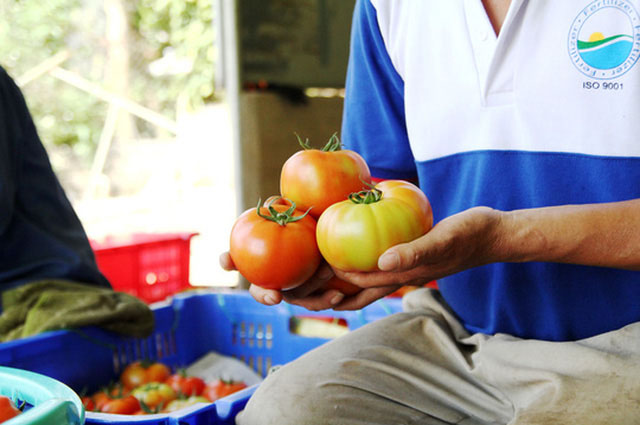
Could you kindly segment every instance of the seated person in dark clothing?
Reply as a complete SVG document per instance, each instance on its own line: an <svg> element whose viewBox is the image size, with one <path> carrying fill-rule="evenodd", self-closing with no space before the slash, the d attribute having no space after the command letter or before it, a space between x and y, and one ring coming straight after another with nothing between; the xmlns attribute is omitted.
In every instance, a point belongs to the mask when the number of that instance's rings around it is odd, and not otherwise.
<svg viewBox="0 0 640 425"><path fill-rule="evenodd" d="M0 292L31 282L44 279L62 279L110 288L109 282L98 270L93 253L84 230L53 171L46 152L40 140L22 94L5 70L0 67Z"/></svg>

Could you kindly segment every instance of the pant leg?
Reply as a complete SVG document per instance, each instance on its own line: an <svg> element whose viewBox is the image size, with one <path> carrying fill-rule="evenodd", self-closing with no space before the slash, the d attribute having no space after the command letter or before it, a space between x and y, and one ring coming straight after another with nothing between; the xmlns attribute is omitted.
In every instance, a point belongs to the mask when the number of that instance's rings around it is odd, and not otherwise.
<svg viewBox="0 0 640 425"><path fill-rule="evenodd" d="M520 339L505 335L498 335L483 340L474 354L474 363L478 365L474 373L476 377L498 388L508 395L514 406L514 417L509 425L577 424L584 425L640 425L640 323L635 323L618 330L574 342L554 342Z"/></svg>
<svg viewBox="0 0 640 425"><path fill-rule="evenodd" d="M270 375L258 389L237 419L239 425L290 424L302 425L311 424L503 424L513 415L510 403L500 392L476 379L471 372L475 367L471 361L476 348L473 344L461 344L459 340L469 336L463 328L439 300L437 292L426 291L416 298L421 301L405 303L412 311L394 315L363 327L312 351Z"/></svg>

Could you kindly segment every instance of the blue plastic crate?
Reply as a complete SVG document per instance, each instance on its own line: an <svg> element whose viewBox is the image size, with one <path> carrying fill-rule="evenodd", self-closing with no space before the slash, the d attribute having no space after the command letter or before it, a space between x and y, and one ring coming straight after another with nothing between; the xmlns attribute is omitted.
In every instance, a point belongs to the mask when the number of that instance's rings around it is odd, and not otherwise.
<svg viewBox="0 0 640 425"><path fill-rule="evenodd" d="M131 362L142 359L159 360L175 368L188 366L206 353L213 351L240 359L264 377L272 366L284 364L329 340L324 338L310 338L295 334L290 331L292 317L331 317L345 320L350 330L401 310L401 300L390 298L381 300L359 311L328 311L314 312L284 303L276 306L265 306L257 302L246 292L196 292L175 296L170 303L153 304L156 321L154 335L145 339L126 338L94 328L89 328L78 331L54 331L21 340L0 344L0 365L33 371L61 381L75 390L91 392L118 378L124 367ZM139 424L160 425L233 424L235 416L244 406L256 387L252 387L208 405L194 406L171 414L136 416L112 415L86 412L86 424Z"/></svg>

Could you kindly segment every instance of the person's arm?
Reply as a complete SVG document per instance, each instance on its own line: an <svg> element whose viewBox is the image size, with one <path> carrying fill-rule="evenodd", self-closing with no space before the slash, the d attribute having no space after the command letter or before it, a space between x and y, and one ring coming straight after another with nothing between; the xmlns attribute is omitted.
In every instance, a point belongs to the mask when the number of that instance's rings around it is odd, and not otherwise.
<svg viewBox="0 0 640 425"><path fill-rule="evenodd" d="M393 246L379 258L378 265L381 271L368 273L336 272L341 277L364 288L383 288L393 285L420 285L473 267L496 262L527 262L532 261L555 262L640 270L640 199L612 203L558 206L505 212L483 207L472 208L444 219L425 235L412 242ZM364 290L359 296L341 303L337 309L358 309L372 301Z"/></svg>
<svg viewBox="0 0 640 425"><path fill-rule="evenodd" d="M504 258L504 261L545 261L609 267L636 270L640 270L640 199L612 203L560 206L526 210L519 210L506 213L502 230L504 242L497 250L496 255Z"/></svg>

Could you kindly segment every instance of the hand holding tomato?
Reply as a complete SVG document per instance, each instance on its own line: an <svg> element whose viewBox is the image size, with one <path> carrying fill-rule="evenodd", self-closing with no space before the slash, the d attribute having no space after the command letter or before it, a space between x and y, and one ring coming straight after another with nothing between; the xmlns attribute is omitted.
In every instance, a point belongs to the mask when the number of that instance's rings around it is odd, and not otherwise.
<svg viewBox="0 0 640 425"><path fill-rule="evenodd" d="M289 303L299 305L313 311L328 309L340 303L343 299L345 294L336 289L327 288L327 283L334 275L333 269L325 263L322 263L311 277L304 283L291 290L284 291L272 289L268 289L252 284L249 286L249 292L256 301L266 305L275 305L285 300ZM223 252L219 258L219 263L224 270L231 271L236 269L232 259L228 252Z"/></svg>
<svg viewBox="0 0 640 425"><path fill-rule="evenodd" d="M451 216L439 222L426 234L410 242L395 245L384 252L378 260L378 271L368 272L345 272L337 271L337 275L366 289L357 296L340 305L340 309L357 309L366 304L368 299L367 291L374 289L382 289L400 285L408 285L421 286L431 281L474 267L480 266L495 261L495 249L500 246L499 227L503 216L501 212L485 207L476 207Z"/></svg>

